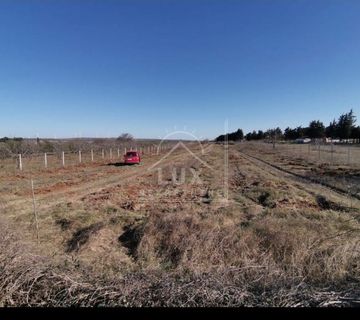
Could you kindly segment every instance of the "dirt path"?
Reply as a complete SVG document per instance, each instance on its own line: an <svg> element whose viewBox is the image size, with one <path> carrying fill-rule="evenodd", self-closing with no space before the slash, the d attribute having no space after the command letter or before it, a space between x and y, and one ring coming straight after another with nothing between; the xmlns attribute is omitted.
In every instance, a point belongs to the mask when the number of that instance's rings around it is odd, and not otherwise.
<svg viewBox="0 0 360 320"><path fill-rule="evenodd" d="M16 192L6 201L0 201L0 208L4 209L7 220L3 225L17 233L20 243L38 245L37 250L45 259L44 270L50 270L48 261L54 262L56 273L67 279L63 285L51 272L47 281L42 282L49 275L42 269L23 282L34 296L34 306L40 301L38 292L48 292L60 282L59 291L52 291L54 299L69 286L70 302L77 296L71 281L69 285L68 276L87 286L74 288L91 296L89 305L93 304L89 283L97 293L99 287L110 288L107 282L98 282L107 279L120 286L111 289L118 296L108 298L114 304L124 297L123 289L137 299L149 291L146 301L164 302L163 288L170 288L168 296L172 298L178 282L167 282L172 275L181 280L180 300L185 291L190 293L208 290L210 296L219 288L219 296L215 296L213 303L226 293L225 305L236 296L254 297L254 304L295 305L317 305L321 299L341 305L343 299L356 304L357 291L359 239L359 202L320 184L301 179L292 173L277 168L276 157L265 157L266 152L251 157L237 145L229 145L228 189L229 199L224 206L220 201L224 183L224 147L213 143L206 148L206 163L197 160L185 150L173 153L163 160L161 167L192 170L200 174L203 183L195 186L187 176L186 183L174 183L172 169L163 174L163 184L159 183L157 172L148 171L163 155L145 158L142 165L129 167L103 164L86 165L61 172L45 173L39 178L36 199L39 208L40 244L37 244L33 218L31 197ZM25 265L14 252L13 239L9 238L9 257L15 256L16 264L33 270L34 260ZM339 205L339 209L321 207L315 200L320 195ZM8 271L11 280L18 281L18 267ZM19 177L16 181L25 189L29 177ZM239 288L244 291L227 293L225 288ZM343 284L347 293L333 294ZM348 210L349 200L353 200L354 210ZM129 276L129 283L116 282ZM191 283L199 283L199 287L191 289ZM59 189L59 182L70 182ZM142 291L131 291L132 285ZM148 192L141 201L142 191ZM189 277L190 285L182 282ZM100 299L108 293L100 292ZM158 296L152 294L158 287ZM199 280L198 274L207 276ZM312 287L313 282L322 285ZM307 289L312 296L305 295ZM10 281L9 290L14 288ZM85 278L79 276L84 271ZM19 286L20 294L24 286ZM215 278L206 277L215 274ZM265 298L263 288L267 290Z"/></svg>
<svg viewBox="0 0 360 320"><path fill-rule="evenodd" d="M39 205L51 203L53 205L70 199L73 200L79 199L93 192L98 192L102 189L124 184L141 176L154 174L149 169L162 158L164 154L154 156L143 161L143 165L137 166L125 167L126 171L120 170L124 167L119 167L119 172L115 173L116 170L111 170L111 173L105 172L102 174L105 176L100 177L98 181L91 180L71 186L57 190L55 189L45 194L36 194L36 201ZM12 197L12 199L2 199L2 210L10 207L14 210L21 210L25 205L28 207L32 201L29 193L29 196L24 199L24 197ZM162 160L162 166L164 167L172 165L175 161L184 161L187 159L191 158L191 154L187 153L185 150L181 150L181 152L172 154ZM207 153L213 148L213 145L209 145L204 148L204 152ZM199 151L199 147L191 148L194 153Z"/></svg>
<svg viewBox="0 0 360 320"><path fill-rule="evenodd" d="M254 190L259 189L261 193L264 190L270 190L281 195L274 200L279 206L292 206L300 208L303 206L304 208L309 207L317 208L316 197L322 197L327 198L346 207L350 206L354 208L354 212L359 210L360 206L360 201L334 189L316 182L310 181L288 171L280 168L273 164L243 152L240 148L231 149L230 156L234 155L240 159L232 163L237 166L241 171L242 179L246 179L240 191L241 195L255 202L259 202L258 198L253 198ZM246 180L247 175L253 178ZM261 195L255 195L260 197Z"/></svg>
<svg viewBox="0 0 360 320"><path fill-rule="evenodd" d="M269 162L239 150L238 151L241 155L251 161L258 164L261 168L262 165L265 168L275 171L278 175L281 174L290 178L294 178L298 181L309 184L310 182L314 186L316 185L328 190L335 192L340 195L350 197L356 198L356 199L360 200L360 195L347 193L342 189L334 186L327 183L311 177L307 177L296 173Z"/></svg>

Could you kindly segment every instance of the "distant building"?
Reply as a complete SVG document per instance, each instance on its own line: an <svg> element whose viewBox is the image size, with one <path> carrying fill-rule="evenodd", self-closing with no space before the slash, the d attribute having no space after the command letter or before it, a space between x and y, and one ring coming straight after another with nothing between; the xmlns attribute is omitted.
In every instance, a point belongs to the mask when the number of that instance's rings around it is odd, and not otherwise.
<svg viewBox="0 0 360 320"><path fill-rule="evenodd" d="M310 143L311 141L311 139L309 138L299 138L295 140L296 143L303 144Z"/></svg>
<svg viewBox="0 0 360 320"><path fill-rule="evenodd" d="M323 137L323 142L326 143L340 143L340 139L335 139L327 137L325 137L324 139Z"/></svg>

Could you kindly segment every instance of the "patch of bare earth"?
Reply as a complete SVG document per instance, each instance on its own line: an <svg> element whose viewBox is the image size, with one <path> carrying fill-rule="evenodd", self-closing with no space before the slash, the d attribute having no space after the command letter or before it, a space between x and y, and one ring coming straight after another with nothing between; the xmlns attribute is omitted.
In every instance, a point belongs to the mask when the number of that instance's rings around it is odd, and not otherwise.
<svg viewBox="0 0 360 320"><path fill-rule="evenodd" d="M307 184L243 156L236 145L229 147L229 197L226 202L222 197L224 184L223 177L224 150L221 145L213 145L206 156L214 171L181 152L170 156L166 163L170 167L182 167L188 172L197 173L202 182L193 183L191 175L184 184L173 180L171 170L164 171L160 185L156 173L137 167L127 168L112 166L101 167L99 173L91 171L100 167L92 166L88 177L99 178L89 190L90 180L76 175L65 180L77 184L54 191L58 182L49 182L50 190L39 188L38 196L45 192L47 197L38 206L40 244L37 246L31 200L5 205L2 209L4 220L0 220L0 304L4 306L269 306L354 306L359 304L360 256L360 223L358 217L359 204L355 202L349 205L345 196L314 185ZM269 160L277 153L266 151L263 155ZM301 162L295 158L291 166L301 168ZM110 179L124 169L121 179ZM158 159L148 160L146 168ZM251 149L254 154L262 151Z"/></svg>

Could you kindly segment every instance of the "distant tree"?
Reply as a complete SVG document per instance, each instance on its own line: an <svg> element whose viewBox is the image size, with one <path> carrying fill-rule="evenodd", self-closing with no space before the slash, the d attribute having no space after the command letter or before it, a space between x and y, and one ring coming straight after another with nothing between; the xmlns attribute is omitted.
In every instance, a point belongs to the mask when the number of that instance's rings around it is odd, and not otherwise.
<svg viewBox="0 0 360 320"><path fill-rule="evenodd" d="M225 141L227 135L228 142L229 141L239 141L243 139L244 137L244 135L242 129L238 129L237 131L230 133L226 135L221 135L216 138L215 141L220 142Z"/></svg>
<svg viewBox="0 0 360 320"><path fill-rule="evenodd" d="M338 123L337 130L338 136L342 139L349 139L351 136L351 132L356 122L356 118L354 114L352 108L349 113L342 114L339 118Z"/></svg>
<svg viewBox="0 0 360 320"><path fill-rule="evenodd" d="M225 135L221 135L219 136L214 140L217 142L221 142L225 141Z"/></svg>
<svg viewBox="0 0 360 320"><path fill-rule="evenodd" d="M325 130L325 135L333 139L337 137L338 130L338 126L336 121L334 119Z"/></svg>
<svg viewBox="0 0 360 320"><path fill-rule="evenodd" d="M259 136L259 132L256 132L254 129L253 131L246 134L245 138L250 141L251 140L259 140L260 134Z"/></svg>
<svg viewBox="0 0 360 320"><path fill-rule="evenodd" d="M256 138L257 140L261 140L264 139L265 135L263 131L261 130L260 129L257 133L257 137Z"/></svg>
<svg viewBox="0 0 360 320"><path fill-rule="evenodd" d="M354 127L352 130L351 137L353 139L359 140L360 138L360 126L356 126L358 127Z"/></svg>
<svg viewBox="0 0 360 320"><path fill-rule="evenodd" d="M325 127L323 123L319 121L314 121L316 120L312 121L311 121L307 130L307 135L311 138L321 138L325 136Z"/></svg>
<svg viewBox="0 0 360 320"><path fill-rule="evenodd" d="M67 149L71 152L75 152L79 150L78 146L73 142L72 141L67 144Z"/></svg>
<svg viewBox="0 0 360 320"><path fill-rule="evenodd" d="M283 136L282 130L278 127L275 129L275 132L276 136L280 138L281 137Z"/></svg>
<svg viewBox="0 0 360 320"><path fill-rule="evenodd" d="M257 136L257 133L254 129L251 134L251 138L252 140L256 140Z"/></svg>
<svg viewBox="0 0 360 320"><path fill-rule="evenodd" d="M294 128L296 129L292 129L288 127L287 127L284 132L284 138L287 140L295 140L303 136L304 136L304 128L300 127Z"/></svg>
<svg viewBox="0 0 360 320"><path fill-rule="evenodd" d="M5 142L8 148L11 152L11 153L16 154L23 153L24 150L22 146L23 139L21 138L14 138L10 139L7 139Z"/></svg>
<svg viewBox="0 0 360 320"><path fill-rule="evenodd" d="M244 137L244 135L242 129L238 129L235 134L235 139L238 141L243 139Z"/></svg>
<svg viewBox="0 0 360 320"><path fill-rule="evenodd" d="M40 145L40 148L42 152L53 152L55 149L54 145L50 142L47 140L43 141Z"/></svg>
<svg viewBox="0 0 360 320"><path fill-rule="evenodd" d="M341 115L337 121L333 120L326 128L320 120L311 121L308 127L299 126L295 128L288 127L284 130L284 134L279 127L273 129L269 129L264 132L261 130L248 132L245 136L245 140L259 140L266 139L272 141L280 140L284 138L287 140L295 140L299 138L304 138L308 137L313 138L321 138L325 136L333 138L339 137L341 139L358 139L360 128L355 126L356 118L351 108L350 112ZM229 140L243 139L243 134L240 129L236 132L234 132L227 135ZM217 141L224 141L226 137L225 135L221 135L215 139Z"/></svg>
<svg viewBox="0 0 360 320"><path fill-rule="evenodd" d="M134 140L134 138L131 134L127 133L124 133L120 135L117 139L117 141L126 142Z"/></svg>
<svg viewBox="0 0 360 320"><path fill-rule="evenodd" d="M229 134L228 136L228 140L231 141L238 141L243 139L244 135L243 136L243 131L240 129L238 129L238 130L234 132Z"/></svg>
<svg viewBox="0 0 360 320"><path fill-rule="evenodd" d="M293 129L290 128L290 127L286 127L288 128L285 128L284 132L284 136L285 140L289 140L293 139Z"/></svg>
<svg viewBox="0 0 360 320"><path fill-rule="evenodd" d="M265 133L266 137L271 138L269 139L274 139L278 140L282 138L283 136L282 130L278 127L273 129L268 129Z"/></svg>
<svg viewBox="0 0 360 320"><path fill-rule="evenodd" d="M10 157L12 153L8 145L4 142L1 142L0 140L0 159L4 159Z"/></svg>
<svg viewBox="0 0 360 320"><path fill-rule="evenodd" d="M298 134L298 138L303 138L308 137L308 132L309 128L308 127L304 127L300 126L296 128L297 134Z"/></svg>

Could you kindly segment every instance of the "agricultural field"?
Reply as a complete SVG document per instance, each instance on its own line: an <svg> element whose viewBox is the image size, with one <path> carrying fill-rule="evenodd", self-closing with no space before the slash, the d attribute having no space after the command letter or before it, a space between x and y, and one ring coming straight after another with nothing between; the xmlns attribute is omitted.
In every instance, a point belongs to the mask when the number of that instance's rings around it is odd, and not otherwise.
<svg viewBox="0 0 360 320"><path fill-rule="evenodd" d="M80 163L75 159L67 166L33 167L29 165L21 171L4 160L0 171L0 305L5 306L237 306L360 306L360 252L360 163L354 149L352 161L331 162L316 156L318 151L296 150L286 146L247 142L227 145L211 143L186 143L154 153L144 152L141 165L126 166L115 155L113 159L99 157L92 162L88 157Z"/></svg>

